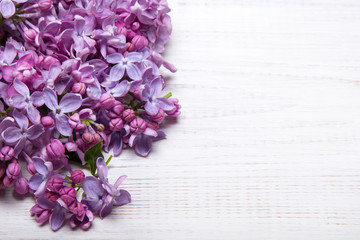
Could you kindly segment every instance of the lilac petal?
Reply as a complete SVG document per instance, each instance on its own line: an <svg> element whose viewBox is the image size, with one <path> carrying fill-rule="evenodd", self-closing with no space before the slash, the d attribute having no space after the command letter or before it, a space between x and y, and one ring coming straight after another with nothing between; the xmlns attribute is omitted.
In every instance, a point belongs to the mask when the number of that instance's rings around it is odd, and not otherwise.
<svg viewBox="0 0 360 240"><path fill-rule="evenodd" d="M16 91L21 95L25 97L31 96L30 95L30 93L28 88L26 84L22 82L18 79L15 79L13 83L13 85Z"/></svg>
<svg viewBox="0 0 360 240"><path fill-rule="evenodd" d="M42 125L40 124L36 124L38 125L34 125L27 129L26 134L28 138L28 139L33 140L37 139L44 131L44 129Z"/></svg>
<svg viewBox="0 0 360 240"><path fill-rule="evenodd" d="M150 96L155 97L159 96L159 95L161 92L163 88L163 83L161 78L159 77L155 79L150 83Z"/></svg>
<svg viewBox="0 0 360 240"><path fill-rule="evenodd" d="M0 133L3 133L4 130L8 128L13 127L15 126L14 119L10 117L7 117L3 119L0 124Z"/></svg>
<svg viewBox="0 0 360 240"><path fill-rule="evenodd" d="M57 207L51 215L50 218L49 222L53 231L55 231L59 229L62 225L65 219L65 213L63 208L59 207Z"/></svg>
<svg viewBox="0 0 360 240"><path fill-rule="evenodd" d="M111 136L109 147L109 149L112 149L113 151L114 156L119 156L123 148L123 143L122 138L119 132L114 132Z"/></svg>
<svg viewBox="0 0 360 240"><path fill-rule="evenodd" d="M111 54L106 57L106 61L109 63L115 64L118 63L122 62L124 58L122 54L120 53L114 53L112 54Z"/></svg>
<svg viewBox="0 0 360 240"><path fill-rule="evenodd" d="M99 216L102 219L109 215L111 212L113 208L113 203L112 201L108 204L104 204L100 211Z"/></svg>
<svg viewBox="0 0 360 240"><path fill-rule="evenodd" d="M114 188L117 189L120 185L127 177L126 175L121 175L123 176L120 176L117 180L114 185Z"/></svg>
<svg viewBox="0 0 360 240"><path fill-rule="evenodd" d="M55 120L57 130L61 133L59 134L61 134L65 136L70 136L72 134L72 130L68 122L68 117L65 115L56 115Z"/></svg>
<svg viewBox="0 0 360 240"><path fill-rule="evenodd" d="M138 52L131 52L126 55L126 60L129 62L138 62L142 60L143 58L143 54Z"/></svg>
<svg viewBox="0 0 360 240"><path fill-rule="evenodd" d="M59 104L59 107L63 113L67 113L72 112L76 110L80 107L82 103L82 99L81 95L72 93L68 93L62 98Z"/></svg>
<svg viewBox="0 0 360 240"><path fill-rule="evenodd" d="M52 203L54 202L49 202L46 197L40 197L37 201L38 205L42 208L45 209L49 209L49 210L54 208L57 204L56 202Z"/></svg>
<svg viewBox="0 0 360 240"><path fill-rule="evenodd" d="M35 191L37 190L43 181L43 180L42 176L38 175L33 175L29 180L29 188Z"/></svg>
<svg viewBox="0 0 360 240"><path fill-rule="evenodd" d="M121 206L127 204L131 202L131 196L129 192L125 190L120 190L120 196L115 197L115 199L116 205Z"/></svg>
<svg viewBox="0 0 360 240"><path fill-rule="evenodd" d="M42 92L37 91L33 93L32 94L30 98L30 100L33 104L33 105L38 107L43 105L45 102L44 97Z"/></svg>
<svg viewBox="0 0 360 240"><path fill-rule="evenodd" d="M45 164L45 163L41 158L35 157L33 159L33 163L35 168L38 173L44 176L46 176L48 173L48 168Z"/></svg>
<svg viewBox="0 0 360 240"><path fill-rule="evenodd" d="M124 75L125 71L125 67L121 64L116 64L118 65L113 66L110 71L110 81L117 81L121 79Z"/></svg>
<svg viewBox="0 0 360 240"><path fill-rule="evenodd" d="M83 189L86 195L91 198L96 199L100 198L99 197L99 196L103 196L104 192L104 190L102 186L101 187L101 182L96 178L92 176L87 176L89 177L86 177L83 183Z"/></svg>
<svg viewBox="0 0 360 240"><path fill-rule="evenodd" d="M128 93L130 86L129 82L125 80L126 81L122 81L113 88L110 91L111 94L115 97L123 97Z"/></svg>
<svg viewBox="0 0 360 240"><path fill-rule="evenodd" d="M174 105L172 102L165 98L158 98L153 101L158 104L158 106L164 110L164 111L168 111L173 110L175 106Z"/></svg>
<svg viewBox="0 0 360 240"><path fill-rule="evenodd" d="M23 70L28 70L34 67L34 60L31 53L28 53L19 58L19 59L16 64L16 68L18 71Z"/></svg>
<svg viewBox="0 0 360 240"><path fill-rule="evenodd" d="M104 182L108 182L107 181L108 168L104 159L102 158L98 158L96 162L97 169L97 173L99 177L100 180Z"/></svg>
<svg viewBox="0 0 360 240"><path fill-rule="evenodd" d="M145 87L141 92L141 100L146 101L148 101L151 97L150 93L150 89L149 86L146 85Z"/></svg>
<svg viewBox="0 0 360 240"><path fill-rule="evenodd" d="M154 102L147 102L144 107L146 111L149 115L153 115L152 116L157 114L159 111L159 106Z"/></svg>
<svg viewBox="0 0 360 240"><path fill-rule="evenodd" d="M138 139L139 134L134 134L130 136L129 141L129 146L132 147L137 144L137 143L139 139L139 137Z"/></svg>
<svg viewBox="0 0 360 240"><path fill-rule="evenodd" d="M36 197L41 196L43 196L47 190L47 182L48 182L46 178L44 181L43 179L43 181L34 193L34 194Z"/></svg>
<svg viewBox="0 0 360 240"><path fill-rule="evenodd" d="M87 206L88 206L91 211L95 213L99 211L101 208L103 204L103 201L101 200L93 200L83 199L81 202Z"/></svg>
<svg viewBox="0 0 360 240"><path fill-rule="evenodd" d="M102 90L99 82L95 78L95 81L91 84L87 86L86 92L89 97L90 98L96 100L98 100L100 97L102 92L100 91Z"/></svg>
<svg viewBox="0 0 360 240"><path fill-rule="evenodd" d="M13 107L18 109L22 109L26 107L28 105L26 101L25 97L19 94L15 93L10 99L10 102Z"/></svg>
<svg viewBox="0 0 360 240"><path fill-rule="evenodd" d="M157 131L154 130L150 128L146 128L143 134L153 137L157 137L158 135Z"/></svg>
<svg viewBox="0 0 360 240"><path fill-rule="evenodd" d="M79 16L80 15L76 15L75 17L74 26L74 30L78 33L82 33L84 29L84 27L86 23L84 18Z"/></svg>
<svg viewBox="0 0 360 240"><path fill-rule="evenodd" d="M28 123L28 118L23 114L16 110L13 111L13 116L15 119L17 123L21 129L26 129L28 127L29 121Z"/></svg>
<svg viewBox="0 0 360 240"><path fill-rule="evenodd" d="M19 128L15 127L9 127L1 134L3 139L8 143L12 144L17 142L22 136L21 131Z"/></svg>
<svg viewBox="0 0 360 240"><path fill-rule="evenodd" d="M31 104L29 104L27 110L28 115L29 119L32 123L36 124L40 123L40 114L38 110Z"/></svg>
<svg viewBox="0 0 360 240"><path fill-rule="evenodd" d="M152 146L152 142L151 137L148 136L143 134L140 134L139 139L136 144L135 147L135 152L144 157L148 155L150 151Z"/></svg>
<svg viewBox="0 0 360 240"><path fill-rule="evenodd" d="M4 18L9 18L15 14L15 7L14 3L10 0L2 0L1 3L0 7L0 11Z"/></svg>
<svg viewBox="0 0 360 240"><path fill-rule="evenodd" d="M15 155L15 157L16 159L24 147L26 143L26 137L24 136L22 136L15 146L14 149Z"/></svg>
<svg viewBox="0 0 360 240"><path fill-rule="evenodd" d="M9 82L9 83L13 81L14 77L13 78L13 73L15 70L16 69L10 66L4 65L6 66L2 66L2 70L1 68L2 75L5 81Z"/></svg>
<svg viewBox="0 0 360 240"><path fill-rule="evenodd" d="M79 71L81 72L82 77L87 77L91 76L94 72L94 67L92 66L86 66L82 67Z"/></svg>
<svg viewBox="0 0 360 240"><path fill-rule="evenodd" d="M13 44L12 45L9 41L8 43L7 41L6 46L4 50L3 59L4 57L4 62L9 65L12 63L17 54L17 51Z"/></svg>
<svg viewBox="0 0 360 240"><path fill-rule="evenodd" d="M134 80L140 80L142 75L141 71L136 65L132 63L128 63L126 66L126 71L129 77Z"/></svg>
<svg viewBox="0 0 360 240"><path fill-rule="evenodd" d="M160 130L159 130L155 133L157 133L157 137L156 135L155 138L152 140L155 141L161 140L166 138L166 136L165 132L164 132Z"/></svg>
<svg viewBox="0 0 360 240"><path fill-rule="evenodd" d="M45 88L43 91L44 96L45 104L49 109L54 111L58 109L57 95L56 94L53 90L49 88Z"/></svg>

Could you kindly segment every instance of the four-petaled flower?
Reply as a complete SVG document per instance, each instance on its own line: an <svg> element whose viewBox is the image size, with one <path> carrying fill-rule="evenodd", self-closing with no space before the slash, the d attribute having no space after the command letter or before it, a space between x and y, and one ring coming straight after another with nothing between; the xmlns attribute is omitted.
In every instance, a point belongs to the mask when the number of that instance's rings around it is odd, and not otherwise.
<svg viewBox="0 0 360 240"><path fill-rule="evenodd" d="M30 92L26 84L17 79L15 79L13 85L17 93L14 94L11 98L11 102L13 107L19 109L26 109L29 120L35 124L41 123L40 122L40 114L36 107L42 106L44 103L43 95L42 92L37 91L33 92L30 97Z"/></svg>
<svg viewBox="0 0 360 240"><path fill-rule="evenodd" d="M97 211L102 219L111 213L113 206L119 206L127 204L131 201L131 196L126 190L118 189L121 183L125 180L126 176L124 175L118 178L114 185L109 184L107 177L108 168L104 159L99 157L97 160L97 171L99 179L92 176L86 177L83 183L83 189L87 197L82 200L82 203L86 204L92 212L97 213Z"/></svg>
<svg viewBox="0 0 360 240"><path fill-rule="evenodd" d="M110 81L117 81L121 79L124 75L126 70L127 75L132 79L135 80L140 80L142 75L141 71L135 63L140 62L143 58L143 53L131 52L126 55L126 57L125 57L120 53L115 53L108 55L106 59L108 63L117 64L111 68L110 73Z"/></svg>
<svg viewBox="0 0 360 240"><path fill-rule="evenodd" d="M27 117L23 114L16 110L13 111L13 116L18 126L18 127L15 126L7 128L1 135L5 142L11 145L15 145L14 149L15 151L15 157L17 157L25 145L27 140L34 140L38 138L44 131L43 125L39 124L33 125L29 127L29 122Z"/></svg>
<svg viewBox="0 0 360 240"><path fill-rule="evenodd" d="M67 94L62 97L58 105L57 95L52 89L46 88L43 91L44 94L45 104L49 109L53 111L53 116L55 120L57 130L64 136L70 136L72 133L72 129L68 122L69 117L64 114L69 113L75 111L80 107L82 103L82 99L81 95L72 93Z"/></svg>

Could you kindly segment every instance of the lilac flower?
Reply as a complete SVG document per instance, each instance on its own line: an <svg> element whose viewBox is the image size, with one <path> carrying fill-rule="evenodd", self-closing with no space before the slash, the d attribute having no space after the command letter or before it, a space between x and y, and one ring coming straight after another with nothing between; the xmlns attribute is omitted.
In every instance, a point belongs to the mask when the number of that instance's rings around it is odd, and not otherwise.
<svg viewBox="0 0 360 240"><path fill-rule="evenodd" d="M5 130L1 135L5 142L11 145L15 145L14 149L15 151L15 157L17 157L22 149L23 149L27 140L27 139L32 140L34 140L38 138L44 131L43 125L39 124L33 125L29 127L29 123L27 117L21 113L15 110L13 112L13 118L14 116L16 122L19 127L10 127Z"/></svg>
<svg viewBox="0 0 360 240"><path fill-rule="evenodd" d="M0 67L4 66L5 65L11 65L15 58L17 54L17 51L13 44L9 42L7 42L3 52L1 52L0 57ZM1 78L1 74L0 72L0 76Z"/></svg>
<svg viewBox="0 0 360 240"><path fill-rule="evenodd" d="M149 85L145 85L145 86L141 94L141 99L146 102L145 107L144 105L146 112L150 115L156 115L161 107L164 111L169 111L173 109L175 107L173 103L167 99L162 97L158 97L161 92L163 87L162 83L161 78L155 78Z"/></svg>
<svg viewBox="0 0 360 240"><path fill-rule="evenodd" d="M108 55L106 59L108 63L110 63L117 64L111 68L110 73L110 81L117 81L121 79L124 75L126 70L127 75L133 80L137 80L141 79L141 75L142 75L140 70L136 65L135 63L140 62L143 58L143 57L142 53L131 52L124 57L121 53L115 53Z"/></svg>
<svg viewBox="0 0 360 240"><path fill-rule="evenodd" d="M123 148L123 138L129 135L129 127L130 126L126 125L120 131L116 131L112 132L109 138L110 139L107 148L106 146L106 151L113 150L114 157L115 156L119 156Z"/></svg>
<svg viewBox="0 0 360 240"><path fill-rule="evenodd" d="M40 114L36 107L42 106L44 103L43 95L42 92L37 91L32 93L30 97L30 92L26 84L15 78L13 86L17 92L11 98L12 105L14 108L21 109L26 109L27 115L28 113L29 120L35 124L41 123L40 122Z"/></svg>
<svg viewBox="0 0 360 240"><path fill-rule="evenodd" d="M125 180L126 176L124 175L118 178L114 185L109 184L107 177L108 168L103 158L97 158L97 171L99 179L92 176L86 177L83 183L83 188L87 198L83 199L82 203L87 205L92 212L98 212L101 219L105 217L110 214L114 205L120 206L123 205L128 204L131 200L130 194L125 190L118 190L119 185Z"/></svg>
<svg viewBox="0 0 360 240"><path fill-rule="evenodd" d="M150 128L146 128L144 132L137 134L132 134L129 139L129 145L130 147L134 147L136 153L144 157L148 155L152 147L152 141L160 140L165 138L165 134L161 131L156 131Z"/></svg>
<svg viewBox="0 0 360 240"><path fill-rule="evenodd" d="M45 104L49 109L53 111L53 113L55 120L57 129L61 134L65 136L69 136L72 134L72 130L68 122L68 117L64 113L69 113L75 111L80 107L82 103L82 99L81 95L77 94L69 93L63 96L58 105L57 97L56 93L52 89L46 88L43 91L44 94Z"/></svg>
<svg viewBox="0 0 360 240"><path fill-rule="evenodd" d="M58 199L54 202L50 202L45 198L47 197L39 197L41 198L37 199L37 203L30 211L31 213L36 215L36 220L41 223L47 221L48 219L52 230L55 231L59 229L63 224L65 220L65 214L68 210L68 209L66 205L60 198Z"/></svg>
<svg viewBox="0 0 360 240"><path fill-rule="evenodd" d="M30 179L29 182L29 188L35 191L35 196L39 196L43 195L46 191L47 184L49 179L54 176L56 175L53 171L53 166L52 162L46 161L46 163L43 159L36 157L33 158L33 163L36 170L38 174L33 175Z"/></svg>

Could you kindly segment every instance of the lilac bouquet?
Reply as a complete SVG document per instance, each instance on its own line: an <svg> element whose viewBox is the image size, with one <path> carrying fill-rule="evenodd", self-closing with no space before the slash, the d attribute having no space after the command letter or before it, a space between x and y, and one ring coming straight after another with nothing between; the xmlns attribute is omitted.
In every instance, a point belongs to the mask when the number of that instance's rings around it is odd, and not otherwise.
<svg viewBox="0 0 360 240"><path fill-rule="evenodd" d="M49 222L52 230L57 231L67 221L72 228L79 227L86 230L90 227L95 215L103 218L110 214L114 206L125 205L131 201L130 193L119 188L126 176L120 176L114 184L108 183L108 165L111 159L105 160L102 151L111 152L117 157L124 148L133 148L139 156L148 156L153 142L165 138L164 132L158 129L166 116L177 117L180 113L180 106L176 98L171 98L171 93L161 93L166 83L159 70L162 65L172 72L176 71L175 67L163 59L162 55L172 30L169 9L166 0L0 0L0 7L0 144L0 189L13 187L18 194L32 193L36 202L30 211L39 223ZM90 170L92 176L86 176L82 170L72 170L71 162L80 164Z"/></svg>

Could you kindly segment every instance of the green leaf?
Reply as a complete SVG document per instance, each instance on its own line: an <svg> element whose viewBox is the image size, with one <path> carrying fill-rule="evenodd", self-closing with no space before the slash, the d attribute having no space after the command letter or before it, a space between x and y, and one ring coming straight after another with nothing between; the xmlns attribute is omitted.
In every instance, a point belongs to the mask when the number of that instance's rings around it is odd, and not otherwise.
<svg viewBox="0 0 360 240"><path fill-rule="evenodd" d="M102 153L102 141L101 141L96 144L88 149L85 153L84 155L84 159L86 163L86 166L89 167L92 175L95 176L96 170L96 160L100 157L104 157Z"/></svg>

